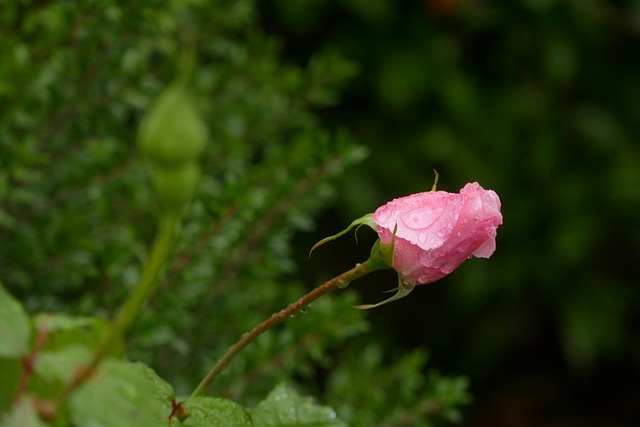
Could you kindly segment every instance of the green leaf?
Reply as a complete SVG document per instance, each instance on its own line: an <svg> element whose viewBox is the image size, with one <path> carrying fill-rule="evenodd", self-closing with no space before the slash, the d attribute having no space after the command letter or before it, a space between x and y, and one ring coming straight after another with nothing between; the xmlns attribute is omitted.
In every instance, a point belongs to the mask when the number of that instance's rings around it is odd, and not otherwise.
<svg viewBox="0 0 640 427"><path fill-rule="evenodd" d="M47 427L40 419L28 396L24 396L20 401L20 402L13 406L12 411L0 419L0 427Z"/></svg>
<svg viewBox="0 0 640 427"><path fill-rule="evenodd" d="M175 397L175 394L172 385L159 376L154 370L147 365L142 363L134 363L136 364L131 364L145 379L153 391L153 396L155 400L162 402L169 408L171 400Z"/></svg>
<svg viewBox="0 0 640 427"><path fill-rule="evenodd" d="M0 341L0 356L11 357L18 357L28 352L28 348L31 332L29 319L21 304L0 285L0 337L3 337Z"/></svg>
<svg viewBox="0 0 640 427"><path fill-rule="evenodd" d="M89 361L92 353L85 347L77 345L70 345L60 350L53 352L46 351L39 354L35 366L35 374L49 380L58 380L62 382L68 382L72 379L75 369Z"/></svg>
<svg viewBox="0 0 640 427"><path fill-rule="evenodd" d="M39 396L48 398L53 396L64 384L71 381L77 369L87 363L91 359L92 352L84 346L78 345L71 345L56 351L44 351L38 354L34 368L34 373L29 382L29 390L39 395Z"/></svg>
<svg viewBox="0 0 640 427"><path fill-rule="evenodd" d="M198 396L189 399L185 404L186 409L188 410L189 416L184 423L185 426L209 427L251 427L252 425L248 414L242 406L230 400L203 396Z"/></svg>
<svg viewBox="0 0 640 427"><path fill-rule="evenodd" d="M251 413L254 427L285 427L302 426L313 427L346 426L346 424L339 420L334 410L330 407L318 405L308 398L300 396L294 389L285 384L279 384Z"/></svg>
<svg viewBox="0 0 640 427"><path fill-rule="evenodd" d="M96 317L74 317L62 314L45 313L34 316L34 324L37 330L45 329L47 334L42 351L49 350L53 351L61 349L69 345L77 344L91 349L95 349L108 333L110 328L110 323L104 319ZM121 356L124 348L122 341L118 341L113 345L109 355L115 357Z"/></svg>
<svg viewBox="0 0 640 427"><path fill-rule="evenodd" d="M73 425L92 427L139 427L167 426L167 418L171 411L170 403L173 393L170 385L161 380L149 367L143 364L112 360L107 360L100 367L95 376L73 393L69 401L70 417Z"/></svg>
<svg viewBox="0 0 640 427"><path fill-rule="evenodd" d="M15 358L6 358L0 357L0 415L8 411L15 396L22 372L22 365L20 360Z"/></svg>

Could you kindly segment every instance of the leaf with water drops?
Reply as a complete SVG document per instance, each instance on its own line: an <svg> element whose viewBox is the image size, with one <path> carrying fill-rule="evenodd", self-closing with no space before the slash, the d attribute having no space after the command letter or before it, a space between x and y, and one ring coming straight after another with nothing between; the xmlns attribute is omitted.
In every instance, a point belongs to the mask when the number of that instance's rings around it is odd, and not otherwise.
<svg viewBox="0 0 640 427"><path fill-rule="evenodd" d="M291 387L285 384L280 384L268 395L266 399L259 403L257 407L250 412L254 427L346 427L346 424L337 418L335 411L331 407L319 405L309 398L301 396Z"/></svg>
<svg viewBox="0 0 640 427"><path fill-rule="evenodd" d="M185 407L188 412L189 416L184 422L184 426L205 427L251 427L252 425L248 414L242 406L230 400L203 396L199 396L188 399L185 403Z"/></svg>
<svg viewBox="0 0 640 427"><path fill-rule="evenodd" d="M167 427L167 418L171 411L171 398L173 394L170 386L159 378L148 366L140 363L132 363L114 360L107 360L100 367L97 373L73 393L69 401L69 408L70 418L73 425L84 426L117 427L132 427L136 426L155 427Z"/></svg>

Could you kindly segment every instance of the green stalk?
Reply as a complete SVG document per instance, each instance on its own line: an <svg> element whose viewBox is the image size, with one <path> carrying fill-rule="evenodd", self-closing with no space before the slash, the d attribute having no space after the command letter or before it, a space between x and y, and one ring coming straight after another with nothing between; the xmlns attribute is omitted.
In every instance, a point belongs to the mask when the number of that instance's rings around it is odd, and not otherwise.
<svg viewBox="0 0 640 427"><path fill-rule="evenodd" d="M240 339L228 349L226 353L220 358L190 395L193 397L202 395L207 388L218 376L237 354L260 335L269 329L280 323L303 309L316 299L336 288L344 288L352 281L361 277L376 269L385 268L369 260L361 264L358 264L353 268L342 274L326 282L283 309L275 313L247 333L242 335Z"/></svg>
<svg viewBox="0 0 640 427"><path fill-rule="evenodd" d="M151 254L138 283L120 310L108 334L100 344L88 365L79 370L70 383L65 386L53 401L54 409L59 407L68 397L72 391L82 384L93 374L100 363L110 351L115 341L123 335L145 305L149 297L156 288L159 276L172 250L174 241L180 224L180 214L167 214L161 218L158 231L152 248Z"/></svg>

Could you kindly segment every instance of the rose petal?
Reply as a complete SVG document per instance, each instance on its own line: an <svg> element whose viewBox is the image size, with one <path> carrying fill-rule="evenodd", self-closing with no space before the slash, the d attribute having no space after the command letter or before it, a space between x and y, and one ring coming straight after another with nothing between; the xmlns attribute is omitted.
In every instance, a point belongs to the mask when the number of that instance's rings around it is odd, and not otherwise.
<svg viewBox="0 0 640 427"><path fill-rule="evenodd" d="M493 190L485 190L476 182L466 184L457 194L441 191L423 192L395 199L375 211L374 218L381 243L390 244L396 225L393 267L397 270L401 278L415 284L430 283L450 273L472 255L485 258L490 257L495 251L496 228L502 223L501 204L498 196Z"/></svg>

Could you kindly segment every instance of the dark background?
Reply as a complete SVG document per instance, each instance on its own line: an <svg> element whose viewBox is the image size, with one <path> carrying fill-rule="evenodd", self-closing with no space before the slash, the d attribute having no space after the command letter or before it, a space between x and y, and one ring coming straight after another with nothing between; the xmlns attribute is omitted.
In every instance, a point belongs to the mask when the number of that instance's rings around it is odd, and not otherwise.
<svg viewBox="0 0 640 427"><path fill-rule="evenodd" d="M411 297L372 311L368 316L378 330L386 331L393 342L407 349L425 345L431 350L432 364L445 372L469 374L474 401L464 425L485 426L521 426L636 425L640 420L640 333L638 277L640 230L640 3L632 1L410 1L355 1L261 2L262 21L268 33L279 36L287 59L304 64L311 52L334 48L360 64L360 71L339 106L321 113L330 126L348 128L371 153L340 185L340 201L323 215L318 238L335 233L353 219L395 197L429 189L435 167L440 173L439 189L456 192L465 182L475 181L498 192L502 200L504 224L498 231L498 248L491 260L472 260L442 281L416 289ZM334 274L348 267L356 250L351 238L343 238L318 265L331 265ZM381 274L355 286L367 302L382 299L381 290L393 287L394 276ZM356 253L366 259L366 248Z"/></svg>

